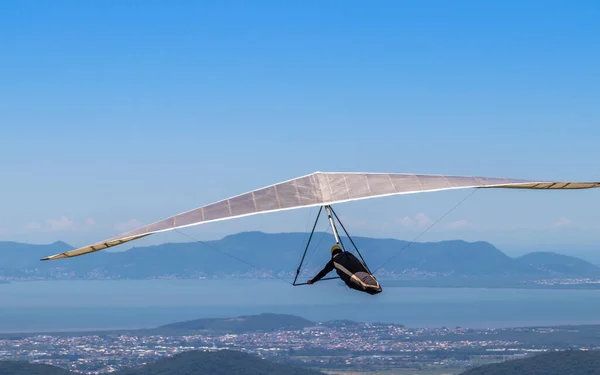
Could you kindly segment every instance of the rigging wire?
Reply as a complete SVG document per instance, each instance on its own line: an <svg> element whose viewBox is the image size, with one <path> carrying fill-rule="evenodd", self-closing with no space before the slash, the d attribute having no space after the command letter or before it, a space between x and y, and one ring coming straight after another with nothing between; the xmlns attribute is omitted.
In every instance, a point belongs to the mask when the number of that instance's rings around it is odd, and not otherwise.
<svg viewBox="0 0 600 375"><path fill-rule="evenodd" d="M306 257L313 236L317 227L318 222L320 218L323 206L321 206L317 214L317 216L304 250L302 258L296 272L296 275L292 284L292 285L296 286L301 285L306 285L306 283L298 284L296 282L302 271L302 266L310 260L316 251L323 240L326 234L329 232L329 226L327 226L328 229L322 232L320 239L307 258Z"/></svg>
<svg viewBox="0 0 600 375"><path fill-rule="evenodd" d="M318 223L319 219L321 215L322 207L321 207L318 212L317 217L312 228L308 241L306 241L306 246L302 256L302 258L297 268L296 273L294 280L292 284L295 284L300 273L302 265L306 256L307 251L311 241L314 234L315 229Z"/></svg>
<svg viewBox="0 0 600 375"><path fill-rule="evenodd" d="M464 198L457 204L443 215L426 229L422 232L410 242L387 260L373 272L374 276L381 268L400 253L416 242L417 240L442 220L456 209L476 192L479 189L473 189L473 191Z"/></svg>
<svg viewBox="0 0 600 375"><path fill-rule="evenodd" d="M386 265L390 261L417 241L421 237L447 216L455 210L474 194L479 189L472 189L474 190L432 224L405 246L389 258L372 273L374 275ZM217 246L211 245L177 229L173 230L194 241L239 261L251 267L266 273L273 277L293 286L293 283L271 272L218 248ZM327 231L323 232L319 241L313 250L309 255L309 259L312 257L325 236L329 232ZM350 238L350 240L356 249L356 246ZM334 214L337 219L337 215L334 212ZM300 270L298 270L297 277ZM304 285L302 284L296 284L297 285ZM347 236L349 236L346 231Z"/></svg>
<svg viewBox="0 0 600 375"><path fill-rule="evenodd" d="M309 210L309 214L308 212L307 218L304 235L303 242L304 243L306 243L308 234L308 231L310 227L311 218L313 209L315 207L310 207ZM319 210L320 213L321 209L321 207ZM319 213L318 215L320 215Z"/></svg>
<svg viewBox="0 0 600 375"><path fill-rule="evenodd" d="M330 208L335 218L341 226L347 237L350 241L361 260L368 272L371 272L368 267L362 255L358 249L352 238L337 215L337 213L332 209L334 208ZM340 236L340 243L342 241Z"/></svg>
<svg viewBox="0 0 600 375"><path fill-rule="evenodd" d="M309 263L309 262L312 257L316 252L326 235L330 232L331 228L328 224L324 224L326 225L326 229L321 233L321 236L311 252L310 253L304 262L305 263ZM321 206L322 210L323 206ZM321 210L318 211L321 212Z"/></svg>
<svg viewBox="0 0 600 375"><path fill-rule="evenodd" d="M309 261L315 253L318 248L325 237L329 232L331 229L328 225L326 230L325 228L325 231L323 231L318 243L316 245L305 261L305 263L309 263Z"/></svg>

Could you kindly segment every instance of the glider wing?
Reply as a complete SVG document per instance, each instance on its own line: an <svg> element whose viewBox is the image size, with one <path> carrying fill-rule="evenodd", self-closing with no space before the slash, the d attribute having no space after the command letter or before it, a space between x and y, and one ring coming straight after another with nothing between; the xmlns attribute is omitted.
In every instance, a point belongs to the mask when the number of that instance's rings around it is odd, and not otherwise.
<svg viewBox="0 0 600 375"><path fill-rule="evenodd" d="M263 213L325 205L371 198L395 195L469 188L508 188L554 190L600 188L600 182L560 182L481 177L386 173L344 173L338 172L330 173L316 172L309 175L303 176L242 194L182 213L136 229L98 243L62 253L42 258L42 260L49 260L72 257L94 252L118 245L157 233L206 223Z"/></svg>

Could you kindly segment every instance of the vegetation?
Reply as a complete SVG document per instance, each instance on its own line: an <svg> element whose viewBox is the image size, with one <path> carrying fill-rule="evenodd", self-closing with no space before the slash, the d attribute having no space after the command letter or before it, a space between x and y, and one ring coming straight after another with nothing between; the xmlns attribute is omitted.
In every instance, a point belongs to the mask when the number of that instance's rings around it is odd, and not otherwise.
<svg viewBox="0 0 600 375"><path fill-rule="evenodd" d="M53 366L41 364L32 364L27 362L21 361L0 361L0 374L5 375L75 375L67 370Z"/></svg>
<svg viewBox="0 0 600 375"><path fill-rule="evenodd" d="M564 375L600 375L600 351L591 351L569 350L570 351L550 352L522 359L505 361L500 363L484 365L465 371L460 375Z"/></svg>
<svg viewBox="0 0 600 375"><path fill-rule="evenodd" d="M115 375L296 375L324 375L325 372L310 369L289 366L261 359L253 355L235 351L226 350L214 352L189 351L170 357L161 359L143 366L123 370L111 373ZM550 352L521 359L509 360L503 362L488 364L472 368L460 373L462 375L600 375L600 351L567 350ZM0 375L76 375L75 373L53 366L15 361L0 361ZM431 369L424 372L406 369L394 369L394 374L424 374L459 373L454 369ZM374 372L378 374L392 374L382 369ZM343 373L335 370L329 370L328 373Z"/></svg>
<svg viewBox="0 0 600 375"><path fill-rule="evenodd" d="M220 351L218 352L187 352L146 365L138 368L117 372L116 375L277 375L323 375L323 373L314 370L298 368L280 364L261 359L252 355L234 351Z"/></svg>
<svg viewBox="0 0 600 375"><path fill-rule="evenodd" d="M232 318L218 318L200 319L189 321L175 323L162 326L157 328L158 331L175 331L179 332L186 331L209 330L213 331L231 333L260 332L268 332L282 329L293 330L298 330L315 325L315 323L297 316L282 314L274 314L264 313L259 315L243 316Z"/></svg>
<svg viewBox="0 0 600 375"><path fill-rule="evenodd" d="M156 361L140 367L113 372L112 375L323 375L323 373L315 370L293 367L261 359L253 355L227 350L228 351L210 352L190 351ZM75 373L53 366L12 361L0 361L0 374L5 375L76 375Z"/></svg>

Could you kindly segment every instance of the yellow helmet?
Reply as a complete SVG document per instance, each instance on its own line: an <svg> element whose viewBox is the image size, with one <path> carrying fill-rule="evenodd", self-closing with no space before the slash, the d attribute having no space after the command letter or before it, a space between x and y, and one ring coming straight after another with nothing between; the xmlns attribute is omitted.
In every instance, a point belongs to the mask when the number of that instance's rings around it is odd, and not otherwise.
<svg viewBox="0 0 600 375"><path fill-rule="evenodd" d="M341 247L338 245L334 245L333 247L332 245L330 252L331 250L331 254L332 254L337 250L342 251Z"/></svg>

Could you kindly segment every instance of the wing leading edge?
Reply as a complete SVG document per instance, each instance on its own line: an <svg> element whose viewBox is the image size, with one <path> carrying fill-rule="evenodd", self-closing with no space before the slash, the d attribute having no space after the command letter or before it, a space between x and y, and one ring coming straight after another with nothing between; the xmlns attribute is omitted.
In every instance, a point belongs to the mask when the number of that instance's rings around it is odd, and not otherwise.
<svg viewBox="0 0 600 375"><path fill-rule="evenodd" d="M315 172L315 173L258 189L185 212L133 230L100 242L73 250L46 257L40 260L51 260L79 256L112 247L157 233L212 222L264 213L326 205L385 196L470 188L502 188L556 190L563 190L599 188L600 182L562 182L483 177L385 173L349 173L335 172L331 173Z"/></svg>

